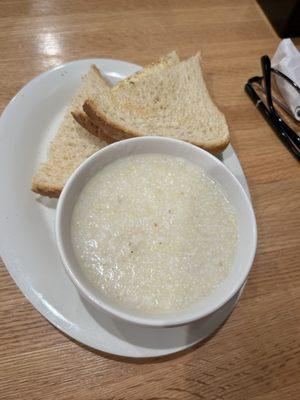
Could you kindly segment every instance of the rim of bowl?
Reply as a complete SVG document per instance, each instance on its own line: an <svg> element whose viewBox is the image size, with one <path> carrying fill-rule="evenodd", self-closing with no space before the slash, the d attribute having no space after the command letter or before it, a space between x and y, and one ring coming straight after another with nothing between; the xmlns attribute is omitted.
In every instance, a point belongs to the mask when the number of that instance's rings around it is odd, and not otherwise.
<svg viewBox="0 0 300 400"><path fill-rule="evenodd" d="M156 136L145 136L143 137L133 138L127 139L113 143L99 150L83 162L71 175L68 179L64 187L58 200L55 219L55 232L57 246L66 272L71 280L83 297L92 303L95 307L105 311L112 315L128 322L134 323L139 325L157 327L168 327L184 325L203 318L213 313L224 305L235 295L245 282L251 269L256 252L257 244L257 229L256 220L251 201L245 191L241 184L238 180L223 162L207 151L187 142L172 138ZM140 142L155 142L175 142L181 146L186 146L194 148L202 155L211 159L217 165L222 168L239 187L245 205L250 213L251 227L251 231L253 236L251 256L245 262L245 266L241 277L226 291L226 295L221 297L219 301L214 302L203 309L194 311L192 316L186 316L174 317L169 314L160 314L163 319L158 319L149 314L149 317L135 315L130 313L130 310L123 311L109 304L102 299L100 294L97 296L90 292L84 283L77 275L68 259L63 243L62 234L62 212L65 206L65 198L79 175L85 169L105 152L124 144ZM186 311L190 313L190 311L187 307ZM69 245L72 247L71 240ZM182 315L185 310L181 311Z"/></svg>

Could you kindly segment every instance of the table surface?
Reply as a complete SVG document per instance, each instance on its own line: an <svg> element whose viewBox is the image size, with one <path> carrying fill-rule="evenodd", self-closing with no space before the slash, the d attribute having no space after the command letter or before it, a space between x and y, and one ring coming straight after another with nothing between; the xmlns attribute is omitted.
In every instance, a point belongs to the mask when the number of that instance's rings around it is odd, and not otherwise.
<svg viewBox="0 0 300 400"><path fill-rule="evenodd" d="M105 57L124 60L144 65L175 48L181 57L188 57L201 49L205 76L212 96L226 116L230 127L232 143L239 157L248 180L258 223L258 246L256 259L245 291L237 307L226 323L210 340L178 355L152 360L133 360L111 357L86 348L71 340L48 323L19 292L2 264L0 270L0 399L11 399L163 399L299 399L300 383L300 250L299 242L300 196L299 165L283 146L244 93L243 85L250 76L260 73L260 55L273 53L280 40L255 2L247 0L154 0L150 1L78 0L0 0L0 76L1 81L0 104L1 111L14 94L29 80L38 74L70 60L93 57Z"/></svg>

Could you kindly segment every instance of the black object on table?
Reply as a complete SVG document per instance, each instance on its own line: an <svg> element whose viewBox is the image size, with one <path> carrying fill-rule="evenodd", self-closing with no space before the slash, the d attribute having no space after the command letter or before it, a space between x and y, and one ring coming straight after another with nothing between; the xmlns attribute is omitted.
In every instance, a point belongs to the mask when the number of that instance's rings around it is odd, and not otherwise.
<svg viewBox="0 0 300 400"><path fill-rule="evenodd" d="M300 37L300 0L256 0L266 15L268 19L273 26L278 35L282 38L293 37Z"/></svg>

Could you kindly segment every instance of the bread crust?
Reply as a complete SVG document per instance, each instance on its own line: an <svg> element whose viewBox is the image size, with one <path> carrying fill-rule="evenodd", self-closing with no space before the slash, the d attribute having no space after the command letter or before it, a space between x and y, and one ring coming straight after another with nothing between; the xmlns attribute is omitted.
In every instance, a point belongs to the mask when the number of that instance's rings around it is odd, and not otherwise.
<svg viewBox="0 0 300 400"><path fill-rule="evenodd" d="M52 185L46 184L42 182L37 182L33 177L31 189L34 192L43 196L46 196L50 198L58 198L60 195L63 188L62 186L56 185Z"/></svg>
<svg viewBox="0 0 300 400"><path fill-rule="evenodd" d="M115 140L111 137L103 132L103 130L89 118L87 114L82 111L81 111L75 110L77 111L72 111L71 113L73 117L76 121L78 123L85 129L90 133L95 136L100 138L109 144L115 142Z"/></svg>

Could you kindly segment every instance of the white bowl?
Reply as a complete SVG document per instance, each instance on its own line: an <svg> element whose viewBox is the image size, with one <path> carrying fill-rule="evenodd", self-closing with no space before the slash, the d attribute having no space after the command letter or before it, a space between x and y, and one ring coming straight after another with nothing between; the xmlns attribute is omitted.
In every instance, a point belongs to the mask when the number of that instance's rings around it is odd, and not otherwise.
<svg viewBox="0 0 300 400"><path fill-rule="evenodd" d="M117 317L137 324L149 326L160 326L164 327L182 325L206 317L214 312L236 295L246 280L251 268L255 254L257 238L256 221L250 200L239 182L223 163L209 153L193 145L175 139L159 137L144 137L125 140L110 145L100 150L84 162L72 175L67 182L58 201L56 217L56 236L58 248L66 271L69 276L81 294L95 306ZM171 313L151 314L130 311L109 301L88 281L76 259L71 242L70 225L74 206L82 189L89 179L106 165L118 159L131 155L142 153L160 153L182 157L198 165L205 170L207 175L220 184L229 200L236 210L238 225L238 247L234 265L228 277L212 294L191 305L188 309Z"/></svg>

